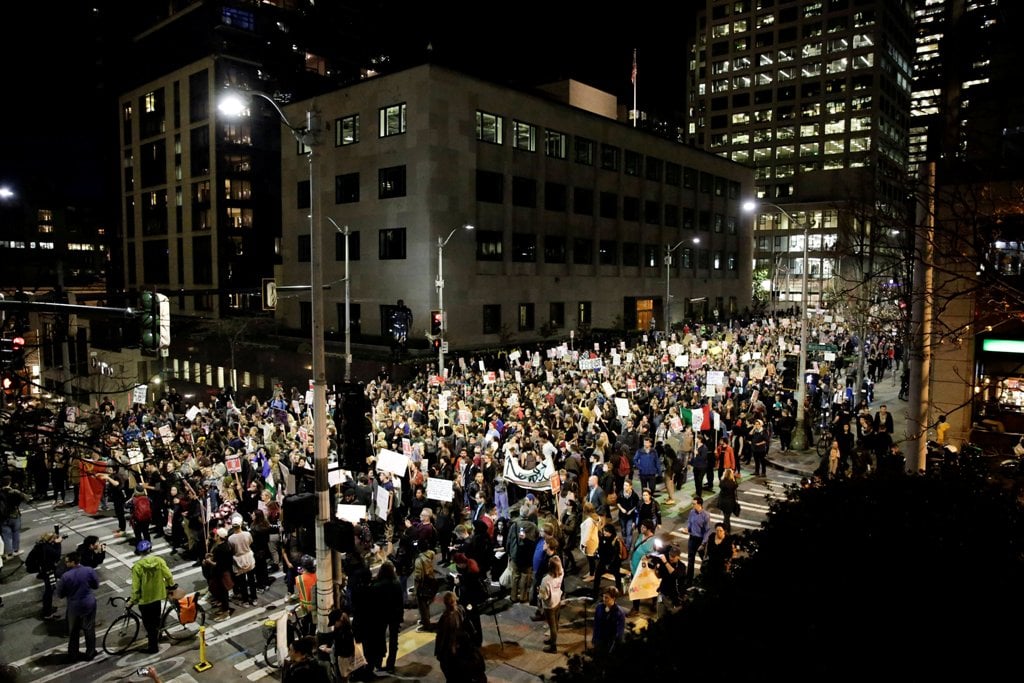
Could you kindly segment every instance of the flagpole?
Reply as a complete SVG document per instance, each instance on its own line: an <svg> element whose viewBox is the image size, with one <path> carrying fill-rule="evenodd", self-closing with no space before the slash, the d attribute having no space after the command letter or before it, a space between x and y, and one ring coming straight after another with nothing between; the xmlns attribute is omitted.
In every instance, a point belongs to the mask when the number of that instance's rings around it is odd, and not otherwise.
<svg viewBox="0 0 1024 683"><path fill-rule="evenodd" d="M637 51L634 47L633 56L632 74L631 77L633 89L633 106L632 111L633 117L633 127L637 126L638 113L637 104Z"/></svg>

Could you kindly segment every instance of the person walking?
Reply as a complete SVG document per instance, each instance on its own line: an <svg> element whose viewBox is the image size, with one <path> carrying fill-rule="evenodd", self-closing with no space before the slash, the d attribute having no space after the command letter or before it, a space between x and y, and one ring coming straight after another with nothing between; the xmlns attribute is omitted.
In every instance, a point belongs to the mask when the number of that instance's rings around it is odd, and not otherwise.
<svg viewBox="0 0 1024 683"><path fill-rule="evenodd" d="M620 569L621 563L626 554L626 547L622 538L618 536L615 523L608 521L599 530L599 545L597 553L597 563L593 578L593 595L595 600L597 599L603 576L607 573L611 574L620 594L622 590L622 578Z"/></svg>
<svg viewBox="0 0 1024 683"><path fill-rule="evenodd" d="M698 434L696 438L696 447L690 458L690 464L693 469L693 476L695 488L697 494L702 496L705 478L712 469L710 462L708 450L703 434Z"/></svg>
<svg viewBox="0 0 1024 683"><path fill-rule="evenodd" d="M158 652L160 620L162 603L167 597L168 590L174 590L177 586L170 570L162 557L151 554L152 547L149 542L140 543L140 552L142 557L133 564L131 574L132 581L131 602L138 606L147 635L147 653L154 654Z"/></svg>
<svg viewBox="0 0 1024 683"><path fill-rule="evenodd" d="M80 554L76 551L68 554L65 559L66 568L57 584L57 596L68 601L66 609L69 635L68 646L68 657L73 662L79 660L92 660L97 655L95 630L97 605L94 592L99 586L98 576L94 568L80 564ZM84 636L85 644L85 654L80 656L79 642L80 636Z"/></svg>
<svg viewBox="0 0 1024 683"><path fill-rule="evenodd" d="M731 532L731 517L741 511L738 502L738 487L739 483L734 472L731 468L727 468L723 473L720 479L719 486L719 491L717 499L717 505L723 514L724 520L724 525L727 532Z"/></svg>
<svg viewBox="0 0 1024 683"><path fill-rule="evenodd" d="M27 495L13 485L11 475L4 475L0 482L2 486L0 494L4 496L7 515L3 520L0 529L4 547L4 559L9 559L21 554L20 546L21 524L22 520L20 506L30 499Z"/></svg>
<svg viewBox="0 0 1024 683"><path fill-rule="evenodd" d="M226 528L220 527L212 535L215 542L205 557L202 564L202 571L207 580L211 598L218 608L214 616L215 621L221 621L229 617L234 611L230 606L229 592L233 587L233 551L227 542L228 532Z"/></svg>
<svg viewBox="0 0 1024 683"><path fill-rule="evenodd" d="M635 576L637 572L641 562L648 554L654 550L656 540L654 534L656 526L653 520L644 518L640 520L639 527L640 532L635 540L632 549L630 560L631 576ZM639 614L640 600L633 600L630 615L635 616Z"/></svg>
<svg viewBox="0 0 1024 683"><path fill-rule="evenodd" d="M561 559L557 556L553 556L548 563L547 572L542 580L538 593L538 600L544 611L545 617L549 630L549 637L543 642L547 645L543 652L553 653L557 652L557 643L559 615L562 598L562 588L563 576Z"/></svg>
<svg viewBox="0 0 1024 683"><path fill-rule="evenodd" d="M420 617L417 631L424 632L432 632L434 628L430 615L430 607L438 591L441 581L439 574L435 565L435 550L426 547L417 557L414 563L413 576L414 590Z"/></svg>
<svg viewBox="0 0 1024 683"><path fill-rule="evenodd" d="M640 497L633 488L631 481L627 480L623 483L622 492L618 499L617 505L618 511L618 519L621 523L622 527L622 535L627 547L631 547L635 527L638 520L639 507L641 502Z"/></svg>
<svg viewBox="0 0 1024 683"><path fill-rule="evenodd" d="M643 447L637 450L633 457L633 468L638 473L641 484L641 489L649 489L653 494L656 486L657 478L663 474L663 467L661 457L654 448L651 438L645 437L643 441Z"/></svg>
<svg viewBox="0 0 1024 683"><path fill-rule="evenodd" d="M712 532L712 526L710 516L703 507L704 499L696 495L692 501L692 507L688 516L686 526L683 530L688 536L688 551L686 579L687 583L692 583L694 576L695 559L698 553L703 553Z"/></svg>

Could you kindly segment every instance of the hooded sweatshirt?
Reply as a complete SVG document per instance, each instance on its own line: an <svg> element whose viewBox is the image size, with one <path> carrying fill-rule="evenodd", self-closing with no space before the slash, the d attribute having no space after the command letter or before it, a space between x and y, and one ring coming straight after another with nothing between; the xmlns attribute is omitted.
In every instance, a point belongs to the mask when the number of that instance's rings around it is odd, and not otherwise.
<svg viewBox="0 0 1024 683"><path fill-rule="evenodd" d="M138 605L161 601L166 598L168 588L174 585L174 581L171 571L162 557L154 555L147 555L136 561L132 568L132 589L131 598L133 602Z"/></svg>

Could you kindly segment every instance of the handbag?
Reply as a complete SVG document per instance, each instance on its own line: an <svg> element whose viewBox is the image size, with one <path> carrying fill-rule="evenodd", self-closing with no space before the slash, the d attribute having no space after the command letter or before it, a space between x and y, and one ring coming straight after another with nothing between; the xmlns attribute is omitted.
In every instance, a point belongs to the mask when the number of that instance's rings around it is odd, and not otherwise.
<svg viewBox="0 0 1024 683"><path fill-rule="evenodd" d="M739 517L741 514L741 508L740 504L737 500L735 503L735 513L734 511L735 516Z"/></svg>
<svg viewBox="0 0 1024 683"><path fill-rule="evenodd" d="M242 574L252 570L255 568L255 556L253 551L249 549L249 551L233 557L234 569L234 574Z"/></svg>
<svg viewBox="0 0 1024 683"><path fill-rule="evenodd" d="M499 578L499 585L504 588L511 589L512 585L512 580L511 561L506 566Z"/></svg>
<svg viewBox="0 0 1024 683"><path fill-rule="evenodd" d="M635 575L632 577L629 588L629 597L633 600L641 600L653 598L657 596L660 585L660 580L655 571L648 566L646 559L643 559L640 564Z"/></svg>

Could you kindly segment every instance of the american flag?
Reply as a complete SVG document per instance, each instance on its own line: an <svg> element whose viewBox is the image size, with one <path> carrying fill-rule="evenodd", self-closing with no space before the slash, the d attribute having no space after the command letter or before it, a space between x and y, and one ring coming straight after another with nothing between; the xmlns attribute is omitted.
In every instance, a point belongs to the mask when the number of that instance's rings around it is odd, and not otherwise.
<svg viewBox="0 0 1024 683"><path fill-rule="evenodd" d="M631 76L631 82L634 86L636 84L637 72L637 66L636 49L634 49L633 56L633 60Z"/></svg>

